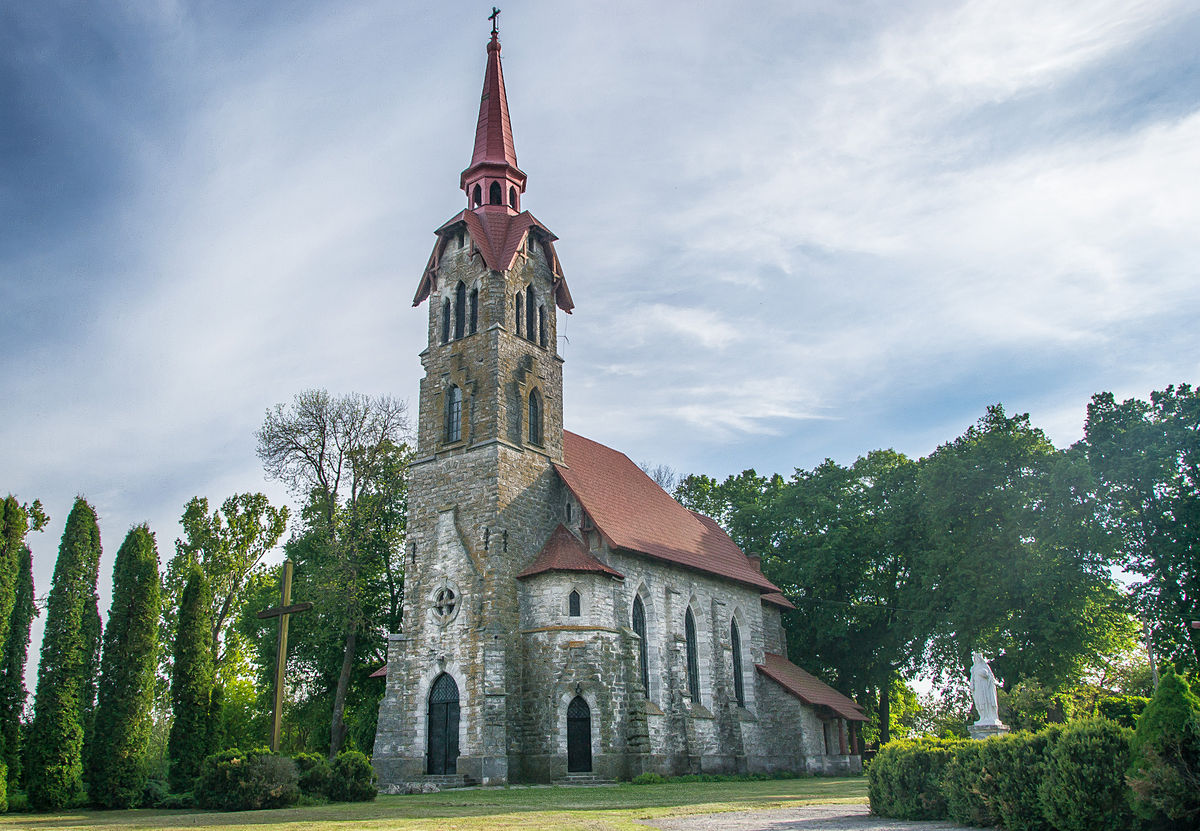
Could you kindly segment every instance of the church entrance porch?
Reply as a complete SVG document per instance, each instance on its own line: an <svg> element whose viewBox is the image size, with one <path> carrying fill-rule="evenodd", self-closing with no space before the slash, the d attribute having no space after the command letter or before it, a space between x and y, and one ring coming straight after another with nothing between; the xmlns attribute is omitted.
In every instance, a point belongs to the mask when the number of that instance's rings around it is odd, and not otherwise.
<svg viewBox="0 0 1200 831"><path fill-rule="evenodd" d="M431 775L451 775L457 773L457 762L459 754L459 696L457 684L450 675L443 673L435 681L430 690L427 723L427 773Z"/></svg>
<svg viewBox="0 0 1200 831"><path fill-rule="evenodd" d="M591 727L590 708L582 696L576 696L569 704L567 712L567 773L583 773L592 771Z"/></svg>

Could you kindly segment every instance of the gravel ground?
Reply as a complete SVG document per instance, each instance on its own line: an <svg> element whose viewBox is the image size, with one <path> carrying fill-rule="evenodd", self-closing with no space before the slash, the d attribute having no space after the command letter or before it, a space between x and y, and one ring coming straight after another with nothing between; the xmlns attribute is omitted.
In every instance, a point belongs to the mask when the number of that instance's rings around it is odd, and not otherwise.
<svg viewBox="0 0 1200 831"><path fill-rule="evenodd" d="M820 805L698 815L644 822L648 826L666 831L978 831L942 821L930 822L885 819L871 816L867 805L852 804L848 805Z"/></svg>

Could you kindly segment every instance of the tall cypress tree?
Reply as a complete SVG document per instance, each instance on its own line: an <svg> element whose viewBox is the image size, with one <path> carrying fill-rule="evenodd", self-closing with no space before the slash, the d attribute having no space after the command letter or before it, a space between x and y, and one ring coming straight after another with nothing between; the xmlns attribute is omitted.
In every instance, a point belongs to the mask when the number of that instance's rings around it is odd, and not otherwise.
<svg viewBox="0 0 1200 831"><path fill-rule="evenodd" d="M80 723L82 727L85 752L92 741L94 733L95 712L100 666L102 638L102 624L99 612L99 601L97 589L101 551L97 547L95 559L89 563L89 571L86 578L82 623L84 664L81 676L80 707Z"/></svg>
<svg viewBox="0 0 1200 831"><path fill-rule="evenodd" d="M11 494L0 503L0 650L7 646L11 615L15 605L16 587L20 552L24 549L24 540L28 525L27 514ZM0 746L0 778L0 811L7 811L7 769L3 761L7 755ZM3 665L3 653L0 653L0 665ZM0 742L4 734L0 732Z"/></svg>
<svg viewBox="0 0 1200 831"><path fill-rule="evenodd" d="M146 781L145 756L150 734L150 713L153 700L159 609L158 557L154 536L145 524L130 530L116 557L113 576L113 599L104 635L93 742L87 745L89 796L93 803L108 808L132 807L140 798Z"/></svg>
<svg viewBox="0 0 1200 831"><path fill-rule="evenodd" d="M174 650L171 693L174 719L168 739L169 785L173 792L191 791L208 749L211 699L214 677L211 649L211 601L208 581L199 565L193 562L189 570L179 609Z"/></svg>
<svg viewBox="0 0 1200 831"><path fill-rule="evenodd" d="M19 558L15 598L7 640L4 645L3 660L0 666L0 740L3 744L4 761L7 765L9 786L15 787L21 775L21 746L20 723L27 696L24 678L32 619L37 615L34 593L31 551L24 545Z"/></svg>
<svg viewBox="0 0 1200 831"><path fill-rule="evenodd" d="M82 765L83 729L81 723L81 701L88 664L85 618L86 605L94 595L94 564L99 562L101 548L96 513L83 498L77 498L66 523L52 580L35 697L35 716L30 729L27 780L27 795L32 806L41 810L61 809L77 801L82 795Z"/></svg>

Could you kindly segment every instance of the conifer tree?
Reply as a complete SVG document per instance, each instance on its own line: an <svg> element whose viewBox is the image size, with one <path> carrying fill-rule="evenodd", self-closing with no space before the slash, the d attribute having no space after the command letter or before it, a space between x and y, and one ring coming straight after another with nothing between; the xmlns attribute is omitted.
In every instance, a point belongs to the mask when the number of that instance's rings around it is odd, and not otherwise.
<svg viewBox="0 0 1200 831"><path fill-rule="evenodd" d="M27 794L31 805L40 810L60 809L77 801L82 796L82 766L83 728L81 722L81 702L88 663L85 617L86 605L94 595L94 572L100 557L100 538L95 511L83 498L77 498L66 523L52 580L35 697L35 716L30 729L27 780Z"/></svg>
<svg viewBox="0 0 1200 831"><path fill-rule="evenodd" d="M208 749L211 698L214 679L211 642L210 590L207 579L199 565L192 563L181 599L176 630L171 691L174 718L168 740L169 784L173 792L191 791Z"/></svg>
<svg viewBox="0 0 1200 831"><path fill-rule="evenodd" d="M114 567L112 604L104 634L93 742L87 745L89 796L92 803L109 808L123 808L137 805L146 781L145 756L150 734L150 713L153 700L160 599L157 552L154 536L145 524L131 529L117 554Z"/></svg>
<svg viewBox="0 0 1200 831"><path fill-rule="evenodd" d="M24 540L28 525L27 515L15 498L10 495L0 503L0 650L7 646L11 615L14 610L19 556L24 547ZM0 811L7 811L7 768L4 762L4 748L0 746ZM0 666L4 656L0 652ZM4 734L0 732L0 742Z"/></svg>
<svg viewBox="0 0 1200 831"><path fill-rule="evenodd" d="M15 599L8 636L4 645L3 661L0 665L0 739L3 743L4 758L8 771L8 782L11 788L19 781L21 772L21 748L20 723L27 696L24 679L32 619L37 615L34 594L31 551L24 545L19 558Z"/></svg>
<svg viewBox="0 0 1200 831"><path fill-rule="evenodd" d="M99 612L99 602L97 588L99 572L99 549L97 549L97 557L89 564L90 570L86 578L82 620L84 665L81 673L80 712L80 723L82 727L85 752L93 740L96 702L100 665L102 638L102 624Z"/></svg>

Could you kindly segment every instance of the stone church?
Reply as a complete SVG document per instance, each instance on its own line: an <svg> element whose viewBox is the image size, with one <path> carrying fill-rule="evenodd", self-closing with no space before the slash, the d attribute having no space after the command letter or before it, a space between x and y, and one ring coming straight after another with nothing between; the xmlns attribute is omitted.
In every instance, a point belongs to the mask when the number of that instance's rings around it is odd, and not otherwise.
<svg viewBox="0 0 1200 831"><path fill-rule="evenodd" d="M391 634L373 759L383 790L430 778L443 784L619 780L650 771L665 774L791 770L834 774L861 770L856 727L865 718L859 706L788 660L780 611L794 608L716 523L681 506L621 452L563 429L563 360L557 353L556 317L575 307L554 247L555 235L521 205L527 177L517 166L496 32L492 32L473 153L460 181L468 206L440 227L413 304L428 303L428 346L420 355L425 374L420 386L417 451L411 466L403 632Z"/></svg>

